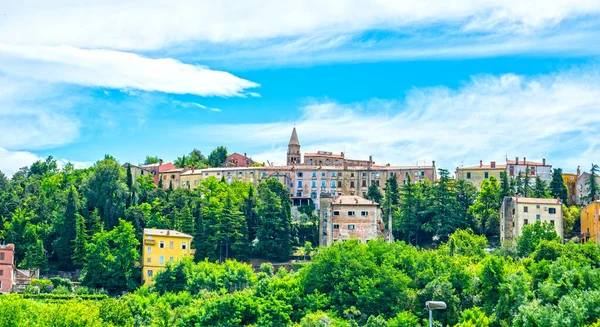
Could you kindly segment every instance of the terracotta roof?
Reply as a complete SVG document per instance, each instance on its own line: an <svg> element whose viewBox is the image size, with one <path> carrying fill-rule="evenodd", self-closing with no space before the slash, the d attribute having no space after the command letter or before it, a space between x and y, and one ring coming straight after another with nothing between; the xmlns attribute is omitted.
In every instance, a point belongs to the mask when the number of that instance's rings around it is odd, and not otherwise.
<svg viewBox="0 0 600 327"><path fill-rule="evenodd" d="M344 171L343 166L329 166L307 165L298 165L294 166L275 166L253 167L226 167L214 168L196 169L196 172L217 172L240 171L248 170L251 171L274 171L278 170L287 171ZM373 165L370 170L374 172L379 171L388 171L411 170L430 170L434 169L434 166L393 166ZM367 167L359 166L348 166L346 170L349 171L368 171Z"/></svg>
<svg viewBox="0 0 600 327"><path fill-rule="evenodd" d="M178 237L189 238L193 238L193 236L180 232L174 230L160 229L144 229L144 235L159 236L167 236Z"/></svg>
<svg viewBox="0 0 600 327"><path fill-rule="evenodd" d="M161 173L177 173L182 172L186 169L182 168L176 168L172 169L166 170L161 170Z"/></svg>
<svg viewBox="0 0 600 327"><path fill-rule="evenodd" d="M549 199L545 198L534 198L520 197L516 197L516 201L519 203L543 204L561 204L561 203L560 199L556 199L552 198Z"/></svg>
<svg viewBox="0 0 600 327"><path fill-rule="evenodd" d="M159 172L163 172L168 170L175 169L175 167L172 163L168 162L170 163L164 163L161 165L160 166ZM143 165L139 167L143 168L148 169L154 168L159 166L159 163L154 163L156 164Z"/></svg>
<svg viewBox="0 0 600 327"><path fill-rule="evenodd" d="M544 165L544 164L539 162L529 161L524 162L523 160L519 160L519 163L517 164L515 160L507 160L506 163L507 165L519 165L538 166L552 166L548 164Z"/></svg>
<svg viewBox="0 0 600 327"><path fill-rule="evenodd" d="M338 205L342 204L355 205L379 205L379 204L373 201L357 196L338 196L333 200L333 204L338 204Z"/></svg>
<svg viewBox="0 0 600 327"><path fill-rule="evenodd" d="M305 153L304 156L307 157L326 157L330 158L345 159L343 158L345 157L340 154L330 154L312 153Z"/></svg>
<svg viewBox="0 0 600 327"><path fill-rule="evenodd" d="M506 169L506 165L501 165L497 164L496 163L495 168L492 168L491 165L487 164L489 165L473 166L463 167L459 167L458 170L466 170L487 169L485 170L493 169L500 169L504 170Z"/></svg>

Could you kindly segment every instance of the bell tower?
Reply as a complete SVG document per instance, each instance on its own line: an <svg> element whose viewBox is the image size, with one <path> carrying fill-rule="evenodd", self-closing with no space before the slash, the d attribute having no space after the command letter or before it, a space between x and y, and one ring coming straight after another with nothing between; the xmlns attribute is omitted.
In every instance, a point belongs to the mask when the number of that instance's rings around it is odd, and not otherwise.
<svg viewBox="0 0 600 327"><path fill-rule="evenodd" d="M298 138L296 130L294 126L292 133L288 146L287 159L287 164L288 166L295 165L300 165L301 163L301 156L300 149L301 147Z"/></svg>

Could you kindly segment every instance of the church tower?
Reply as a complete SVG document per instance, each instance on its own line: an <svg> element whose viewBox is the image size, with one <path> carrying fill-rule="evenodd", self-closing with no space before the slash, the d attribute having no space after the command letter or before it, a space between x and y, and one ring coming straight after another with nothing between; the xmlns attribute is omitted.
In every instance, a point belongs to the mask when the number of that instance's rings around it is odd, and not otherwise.
<svg viewBox="0 0 600 327"><path fill-rule="evenodd" d="M300 165L301 163L301 156L300 149L301 147L298 138L296 130L294 126L292 133L288 146L287 160L287 164L288 166L295 165Z"/></svg>

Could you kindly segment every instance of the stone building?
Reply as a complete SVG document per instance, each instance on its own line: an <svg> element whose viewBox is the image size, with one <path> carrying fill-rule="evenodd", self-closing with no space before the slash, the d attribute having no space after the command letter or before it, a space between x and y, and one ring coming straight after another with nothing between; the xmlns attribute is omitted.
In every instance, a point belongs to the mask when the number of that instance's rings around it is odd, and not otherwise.
<svg viewBox="0 0 600 327"><path fill-rule="evenodd" d="M481 189L481 184L484 180L489 178L493 176L500 181L500 173L506 171L506 165L501 164L497 164L495 161L491 161L489 165L484 163L481 159L479 165L475 166L463 167L457 167L456 172L456 178L466 180L470 182L479 190Z"/></svg>
<svg viewBox="0 0 600 327"><path fill-rule="evenodd" d="M254 163L254 162L251 158L247 157L246 153L242 155L238 153L231 153L226 159L225 166L228 167L251 167Z"/></svg>
<svg viewBox="0 0 600 327"><path fill-rule="evenodd" d="M562 203L560 199L525 198L520 196L514 197L505 197L502 203L500 211L500 241L509 241L516 240L522 233L522 229L525 225L534 223L537 221L548 222L555 226L556 233L562 238L563 234Z"/></svg>
<svg viewBox="0 0 600 327"><path fill-rule="evenodd" d="M505 164L498 164L494 161L491 161L489 165L485 164L481 159L479 165L464 167L456 167L456 179L463 179L471 182L479 190L483 181L493 176L500 181L500 172L506 172L509 177L513 177L524 176L527 170L529 170L529 174L533 180L538 176L549 184L552 179L552 165L547 164L545 158L540 162L527 161L526 157L520 160L518 156L513 160L509 160L507 159Z"/></svg>
<svg viewBox="0 0 600 327"><path fill-rule="evenodd" d="M325 193L321 198L320 215L320 223L321 229L319 235L319 243L324 246L329 245L335 241L342 241L352 239L356 239L364 243L368 241L383 237L384 224L382 220L382 211L380 205L373 201L365 199L359 196L340 196L332 197Z"/></svg>
<svg viewBox="0 0 600 327"><path fill-rule="evenodd" d="M15 276L15 272L14 253L15 249L14 244L10 244L6 245L2 244L0 247L0 294L5 293L10 293L13 286Z"/></svg>
<svg viewBox="0 0 600 327"><path fill-rule="evenodd" d="M584 206L588 205L592 202L590 196L589 181L592 175L588 172L585 172L579 175L575 183L575 200L577 205ZM596 176L595 178L598 185L600 186L600 176Z"/></svg>
<svg viewBox="0 0 600 327"><path fill-rule="evenodd" d="M533 180L538 176L544 181L549 183L552 179L552 165L547 164L544 157L541 162L527 161L526 157L519 161L519 157L516 157L514 161L512 160L507 160L506 163L508 176L524 176L529 168L529 175Z"/></svg>

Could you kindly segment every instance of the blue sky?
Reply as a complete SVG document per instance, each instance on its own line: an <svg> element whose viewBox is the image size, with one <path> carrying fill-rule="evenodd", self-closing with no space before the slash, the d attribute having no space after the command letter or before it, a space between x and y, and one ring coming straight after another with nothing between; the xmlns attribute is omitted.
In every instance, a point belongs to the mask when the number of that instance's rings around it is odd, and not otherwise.
<svg viewBox="0 0 600 327"><path fill-rule="evenodd" d="M48 155L86 167L109 152L123 162L138 162L150 154L170 161L196 147L206 154L218 145L226 145L231 152L246 152L256 160L284 163L286 147L292 127L296 125L304 151L345 151L350 157L365 158L372 154L376 162L409 165L436 160L439 166L452 170L457 166L518 156L537 161L546 156L549 162L570 172L599 161L600 83L600 3L585 1L533 1L524 6L518 1L453 1L430 0L412 3L356 1L308 1L298 4L275 1L185 1L167 4L157 1L104 1L100 4L76 4L70 1L45 2L32 0L2 8L0 23L0 170L10 175L20 167Z"/></svg>

